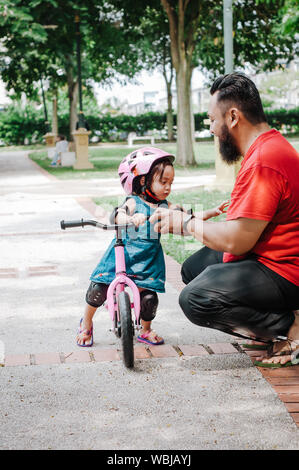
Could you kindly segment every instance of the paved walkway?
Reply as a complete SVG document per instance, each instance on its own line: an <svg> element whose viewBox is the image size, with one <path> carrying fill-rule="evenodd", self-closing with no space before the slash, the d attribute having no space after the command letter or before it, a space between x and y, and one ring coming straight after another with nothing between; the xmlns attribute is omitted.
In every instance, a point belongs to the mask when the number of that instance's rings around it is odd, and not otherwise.
<svg viewBox="0 0 299 470"><path fill-rule="evenodd" d="M196 327L186 320L178 305L178 294L182 287L178 264L167 256L167 292L160 296L160 307L153 327L165 338L165 345L148 348L140 344L135 346L136 366L132 372L123 367L118 341L110 331L110 321L105 308L99 310L94 320L95 344L88 350L76 348L74 336L84 305L84 298L90 272L113 235L90 228L60 231L59 220L101 215L85 191L88 181L80 186L77 181L62 183L50 177L29 160L25 152L0 154L0 245L1 253L0 276L2 288L0 292L1 308L0 353L5 352L4 367L0 369L1 449L174 449L297 449L299 445L298 421L299 413L299 367L272 371L260 371L252 365L251 357L243 351L237 338L216 331ZM93 182L99 196L104 193L103 181ZM146 439L143 433L146 422Z"/></svg>

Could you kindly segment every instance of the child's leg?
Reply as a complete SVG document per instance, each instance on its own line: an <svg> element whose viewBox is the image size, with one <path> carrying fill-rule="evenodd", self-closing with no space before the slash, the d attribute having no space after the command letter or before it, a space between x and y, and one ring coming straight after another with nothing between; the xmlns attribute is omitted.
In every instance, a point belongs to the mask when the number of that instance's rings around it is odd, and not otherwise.
<svg viewBox="0 0 299 470"><path fill-rule="evenodd" d="M86 305L84 315L80 323L80 330L77 336L77 343L79 346L86 345L84 346L92 345L92 331L93 325L92 320L97 308L101 306L105 302L107 295L108 285L104 284L91 282L86 294Z"/></svg>
<svg viewBox="0 0 299 470"><path fill-rule="evenodd" d="M80 324L80 328L76 338L77 344L81 346L85 345L86 346L91 346L92 344L92 332L93 324L92 320L95 313L97 309L96 307L93 307L87 304L85 308L84 316L81 321Z"/></svg>
<svg viewBox="0 0 299 470"><path fill-rule="evenodd" d="M140 289L140 294L141 308L140 312L142 329L138 337L138 341L147 343L152 344L161 344L165 341L160 337L151 329L151 324L153 319L155 318L158 305L158 297L156 292L146 289Z"/></svg>

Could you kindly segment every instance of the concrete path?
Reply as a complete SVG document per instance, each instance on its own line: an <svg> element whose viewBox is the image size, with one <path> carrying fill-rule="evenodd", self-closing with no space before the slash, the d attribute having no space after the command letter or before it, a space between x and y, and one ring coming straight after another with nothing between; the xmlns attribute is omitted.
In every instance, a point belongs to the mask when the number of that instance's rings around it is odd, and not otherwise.
<svg viewBox="0 0 299 470"><path fill-rule="evenodd" d="M99 310L94 319L95 343L89 351L75 345L75 334L84 306L84 299L90 273L113 235L90 228L60 231L60 219L91 218L92 204L87 196L107 194L103 181L94 181L95 193L86 191L90 182L60 182L50 178L28 159L25 152L0 153L0 250L1 254L0 273L0 355L5 353L5 366L0 369L1 449L107 449L132 450L151 449L160 450L239 449L298 449L299 433L295 422L271 385L252 364L250 357L242 352L236 338L216 331L196 327L186 320L178 304L180 284L179 265L167 257L168 280L166 293L160 296L159 312L153 326L165 339L165 346L149 348L139 345L136 349L136 368L131 372L122 365L119 342L110 331L110 320L105 307Z"/></svg>

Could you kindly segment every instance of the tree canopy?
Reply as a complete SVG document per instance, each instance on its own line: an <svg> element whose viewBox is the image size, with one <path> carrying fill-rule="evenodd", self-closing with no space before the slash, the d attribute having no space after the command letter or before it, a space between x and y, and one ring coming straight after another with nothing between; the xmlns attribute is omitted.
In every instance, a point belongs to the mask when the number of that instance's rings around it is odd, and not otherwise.
<svg viewBox="0 0 299 470"><path fill-rule="evenodd" d="M38 83L41 76L47 78L53 91L67 84L70 105L71 127L73 129L78 93L78 82L76 56L76 40L75 15L79 15L82 51L82 77L85 88L93 81L102 83L112 81L116 76L125 82L143 68L162 64L171 66L175 69L178 110L178 157L182 164L193 163L192 132L192 110L190 106L191 82L192 73L195 67L199 68L209 81L224 71L223 36L223 0L146 0L139 2L132 0L41 0L0 0L0 23L1 45L0 68L3 81L17 93L24 91L28 96L38 97L33 83ZM298 23L298 13L295 0L233 0L234 68L244 70L248 65L257 71L272 70L289 62L295 55L296 44L294 40Z"/></svg>

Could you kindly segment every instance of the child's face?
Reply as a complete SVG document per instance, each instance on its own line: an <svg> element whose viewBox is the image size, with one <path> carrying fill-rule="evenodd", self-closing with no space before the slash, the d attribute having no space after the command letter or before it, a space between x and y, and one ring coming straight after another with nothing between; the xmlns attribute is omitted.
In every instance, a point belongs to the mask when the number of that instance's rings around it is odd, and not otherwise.
<svg viewBox="0 0 299 470"><path fill-rule="evenodd" d="M174 168L170 165L165 167L162 179L160 174L158 174L154 175L153 181L151 187L152 192L156 195L159 200L163 200L167 198L171 191L171 186L173 182L174 178Z"/></svg>

